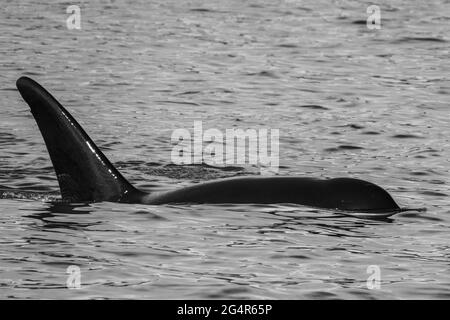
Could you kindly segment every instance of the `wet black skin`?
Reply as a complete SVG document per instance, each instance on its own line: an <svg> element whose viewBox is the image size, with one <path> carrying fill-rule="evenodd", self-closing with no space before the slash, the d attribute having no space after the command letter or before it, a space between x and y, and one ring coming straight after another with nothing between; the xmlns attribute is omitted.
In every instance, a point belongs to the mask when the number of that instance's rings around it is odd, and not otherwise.
<svg viewBox="0 0 450 320"><path fill-rule="evenodd" d="M261 204L282 203L292 203L315 207L353 211L392 210L400 209L390 195L380 187L370 182L351 178L319 179L303 177L257 177L241 177L224 179L201 183L167 192L152 194L143 197L141 202L152 204L177 203L257 203Z"/></svg>
<svg viewBox="0 0 450 320"><path fill-rule="evenodd" d="M150 204L185 203L254 203L258 204L291 203L315 207L350 211L373 212L399 211L399 207L388 193L382 188L370 182L351 178L321 179L302 177L239 177L210 181L166 192L143 192L132 186L118 171L103 154L67 110L59 104L55 98L36 82L26 77L21 77L17 82L17 87L24 100L27 102L43 136L58 179L63 200L70 202L90 202L105 201Z"/></svg>

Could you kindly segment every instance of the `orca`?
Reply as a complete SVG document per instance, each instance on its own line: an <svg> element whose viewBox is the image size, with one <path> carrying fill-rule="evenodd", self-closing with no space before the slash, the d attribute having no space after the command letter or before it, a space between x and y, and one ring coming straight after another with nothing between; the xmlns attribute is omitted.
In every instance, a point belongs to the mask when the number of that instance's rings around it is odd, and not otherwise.
<svg viewBox="0 0 450 320"><path fill-rule="evenodd" d="M227 178L200 183L166 192L146 192L139 190L129 183L100 150L72 116L47 90L30 78L23 76L18 79L16 85L22 97L29 106L43 137L58 180L62 201L71 203L80 202L103 202L101 201L158 205L165 204L240 204L244 203L263 204L289 203L327 209L356 212L383 213L389 212L393 213L403 211L397 204L387 191L375 184L362 180L350 178L319 179L306 177L258 176Z"/></svg>

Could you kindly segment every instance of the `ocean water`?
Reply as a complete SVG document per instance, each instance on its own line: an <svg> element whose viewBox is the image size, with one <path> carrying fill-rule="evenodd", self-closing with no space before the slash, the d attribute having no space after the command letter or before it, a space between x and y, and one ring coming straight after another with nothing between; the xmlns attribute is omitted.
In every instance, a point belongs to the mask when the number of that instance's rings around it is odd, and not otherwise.
<svg viewBox="0 0 450 320"><path fill-rule="evenodd" d="M450 1L378 1L382 28L370 30L366 25L368 1L236 1L80 1L81 29L69 30L66 25L68 1L3 1L0 9L0 298L41 298L224 299L450 299L449 116L450 76ZM420 212L405 212L386 219L361 219L319 209L289 205L144 205L105 203L67 205L55 203L59 189L44 142L25 102L15 88L15 80L24 74L42 83L76 118L102 150L130 181L145 190L165 190L213 178L259 174L259 168L249 164L222 168L203 165L174 165L171 161L171 133L178 128L193 129L194 121L203 121L203 128L267 128L280 130L280 175L327 177L358 177L384 186L402 207L428 208ZM79 268L80 288L72 290L70 268ZM367 286L375 270L379 271L379 286Z"/></svg>

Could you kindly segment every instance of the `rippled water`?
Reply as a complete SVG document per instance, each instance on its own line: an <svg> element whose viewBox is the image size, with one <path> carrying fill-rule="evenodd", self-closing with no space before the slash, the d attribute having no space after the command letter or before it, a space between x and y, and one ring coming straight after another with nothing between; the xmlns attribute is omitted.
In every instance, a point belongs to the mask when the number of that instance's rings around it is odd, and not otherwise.
<svg viewBox="0 0 450 320"><path fill-rule="evenodd" d="M136 1L87 1L81 4L81 30L67 30L66 23L68 2L6 1L0 7L0 91L1 95L0 118L0 297L5 298L391 298L450 298L449 187L450 1L380 1L382 29L369 31L365 26L367 4L357 1ZM15 88L16 78L25 74L42 83L66 106L127 178L145 190L162 190L212 178L259 173L256 167L213 168L206 166L175 166L170 163L171 132L178 128L192 129L194 120L202 120L204 128L280 128L280 174L323 177L351 176L369 180L386 188L403 207L426 207L428 211L403 213L384 220L357 219L326 211L297 206L227 205L157 206L102 203L75 206L50 203L58 194L58 186L45 146L31 114ZM66 288L67 266L80 266L82 289L70 290ZM369 265L380 266L381 288L369 290L366 285Z"/></svg>

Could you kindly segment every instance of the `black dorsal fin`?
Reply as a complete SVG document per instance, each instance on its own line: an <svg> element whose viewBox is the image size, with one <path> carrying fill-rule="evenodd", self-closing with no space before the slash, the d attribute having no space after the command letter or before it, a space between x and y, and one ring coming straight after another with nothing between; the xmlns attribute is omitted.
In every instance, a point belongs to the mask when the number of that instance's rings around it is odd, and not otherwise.
<svg viewBox="0 0 450 320"><path fill-rule="evenodd" d="M134 188L118 171L98 148L74 118L70 114L53 96L37 83L28 77L20 77L16 84L20 93L29 106L43 136L58 179L63 201L76 202L111 201L118 202L135 202L135 199L141 192Z"/></svg>

